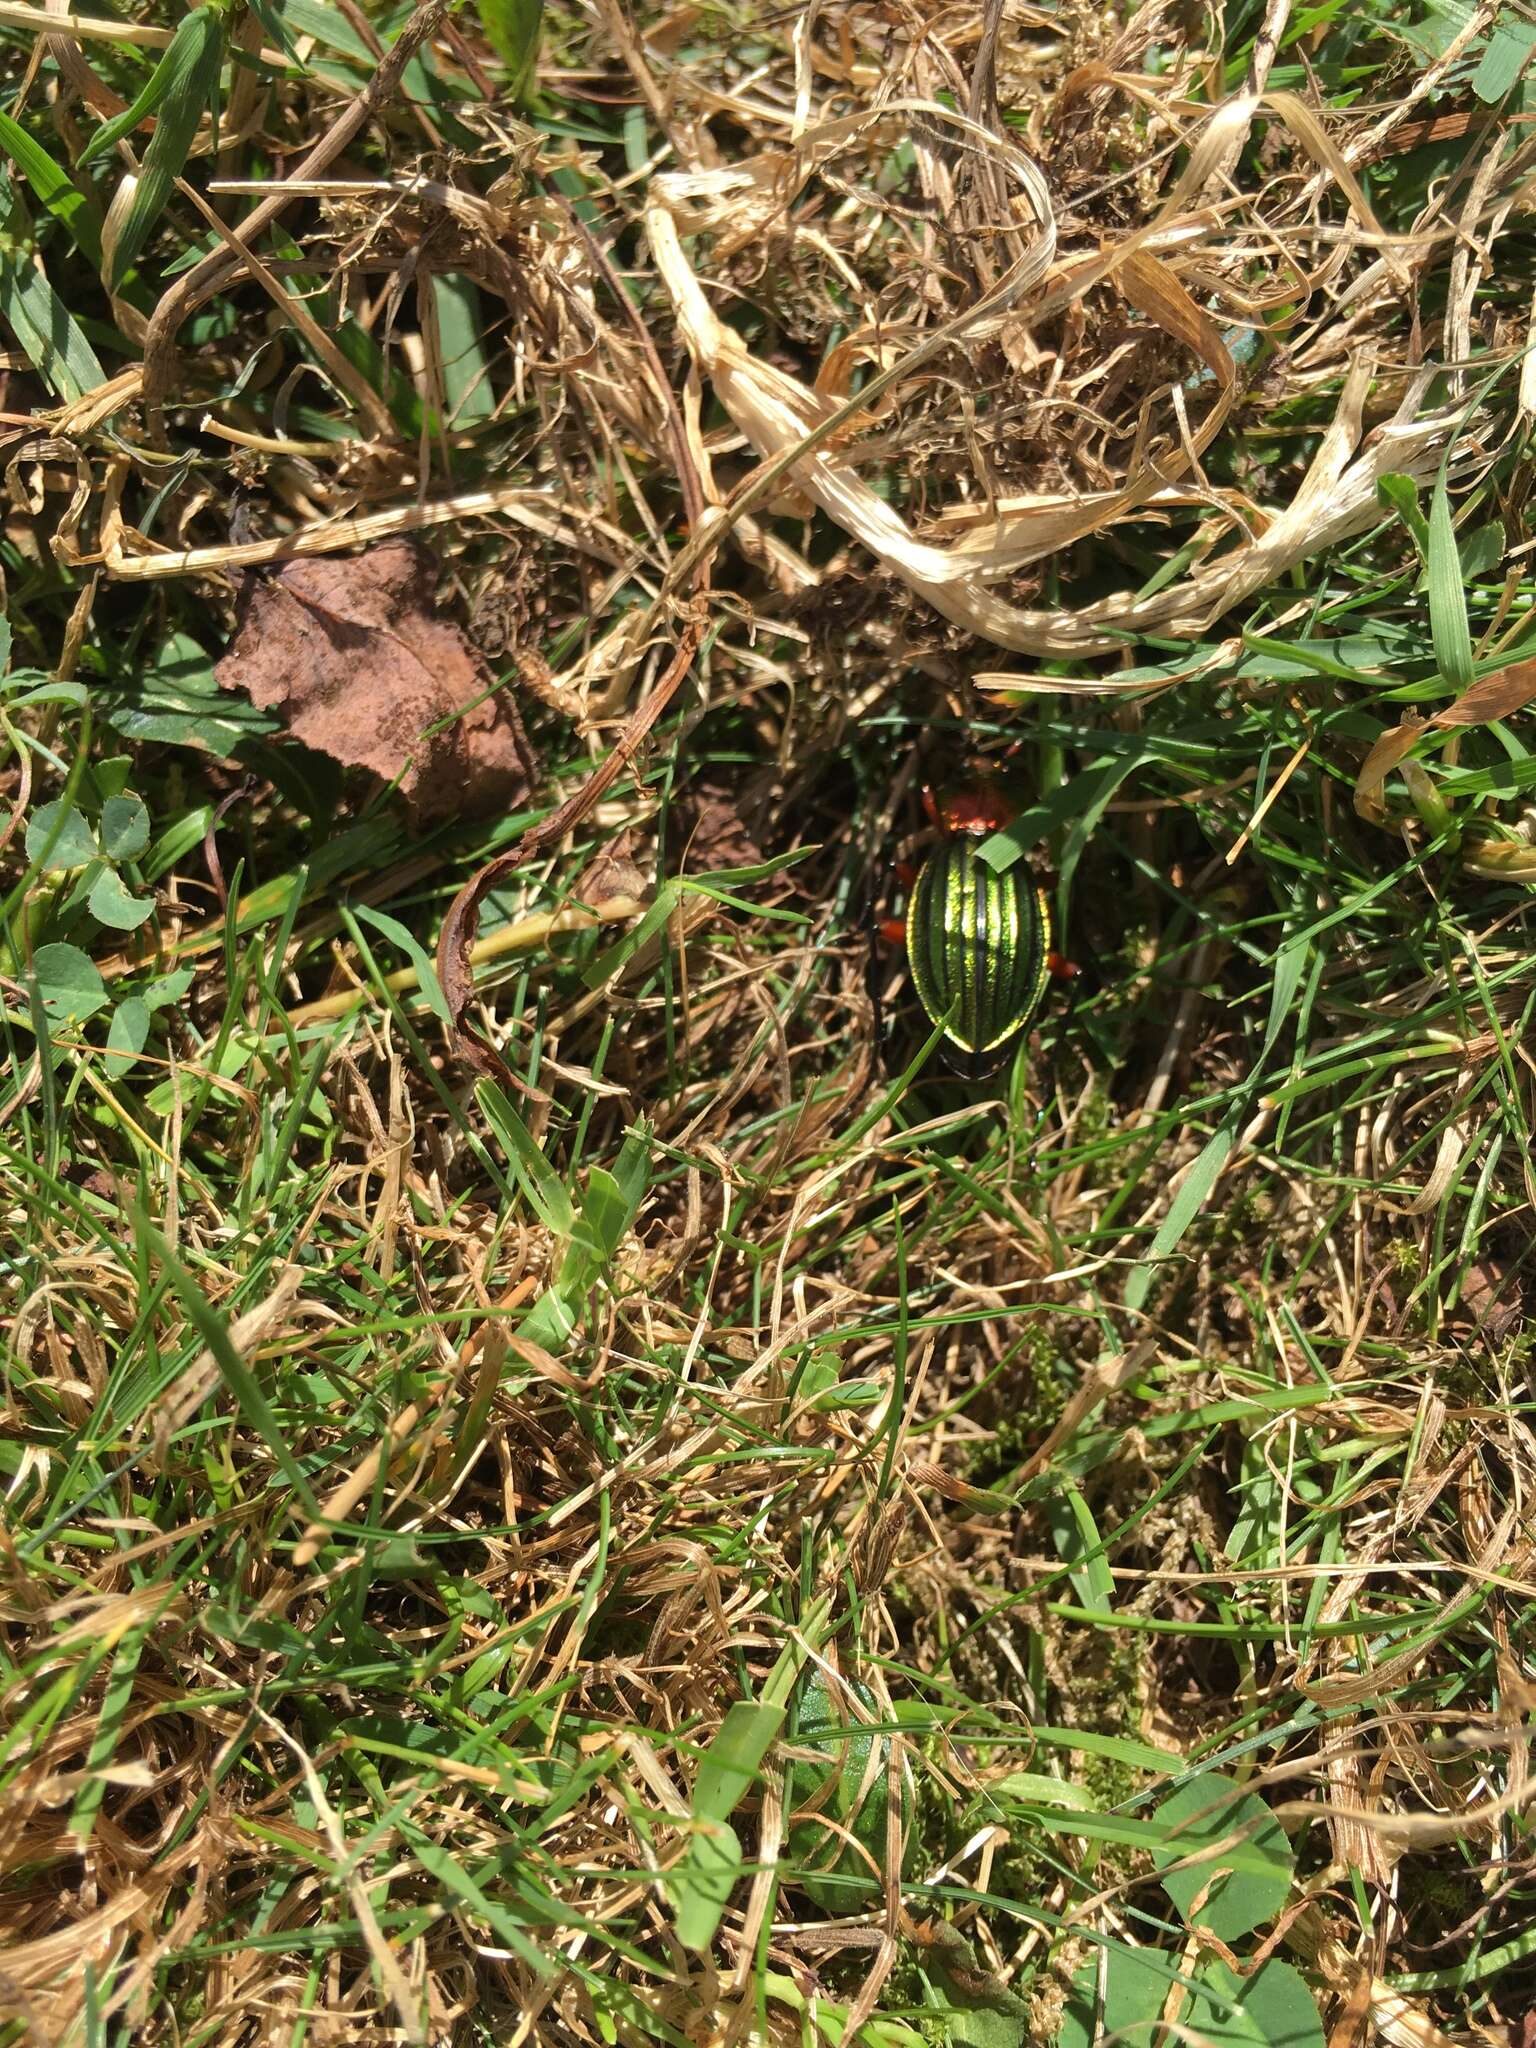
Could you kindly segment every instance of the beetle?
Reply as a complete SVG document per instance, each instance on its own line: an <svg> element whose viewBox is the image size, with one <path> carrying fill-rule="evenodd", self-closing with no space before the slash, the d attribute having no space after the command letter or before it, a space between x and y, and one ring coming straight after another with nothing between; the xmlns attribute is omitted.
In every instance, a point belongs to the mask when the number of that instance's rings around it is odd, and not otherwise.
<svg viewBox="0 0 1536 2048"><path fill-rule="evenodd" d="M1051 978L1074 975L1076 969L1054 952L1052 915L1048 896L1022 861L999 873L980 858L977 841L1006 825L1015 810L998 787L988 783L940 793L923 789L924 808L939 837L912 876L905 920L885 920L883 935L906 946L911 977L924 1014L943 1031L939 1049L946 1066L963 1077L978 1081L996 1072L1011 1055L1038 1012Z"/></svg>

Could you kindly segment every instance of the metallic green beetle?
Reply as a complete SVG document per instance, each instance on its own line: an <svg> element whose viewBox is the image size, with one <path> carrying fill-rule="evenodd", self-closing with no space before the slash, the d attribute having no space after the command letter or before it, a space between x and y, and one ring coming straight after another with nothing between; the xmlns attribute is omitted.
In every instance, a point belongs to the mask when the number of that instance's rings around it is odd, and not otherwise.
<svg viewBox="0 0 1536 2048"><path fill-rule="evenodd" d="M1020 864L999 874L982 861L971 838L943 839L922 866L913 887L905 924L911 974L923 1009L933 1024L946 1026L940 1052L952 1070L976 1080L994 1072L1010 1054L1038 1010L1050 977L1051 916L1046 896Z"/></svg>
<svg viewBox="0 0 1536 2048"><path fill-rule="evenodd" d="M945 1029L939 1051L951 1070L973 1079L984 1078L1002 1066L1037 1013L1050 977L1076 971L1052 952L1052 922L1048 898L1023 862L999 873L979 858L976 841L1005 825L1012 810L995 787L988 785L939 797L924 789L924 808L942 836L912 880L906 920L886 927L892 940L905 940L915 990L930 1022Z"/></svg>

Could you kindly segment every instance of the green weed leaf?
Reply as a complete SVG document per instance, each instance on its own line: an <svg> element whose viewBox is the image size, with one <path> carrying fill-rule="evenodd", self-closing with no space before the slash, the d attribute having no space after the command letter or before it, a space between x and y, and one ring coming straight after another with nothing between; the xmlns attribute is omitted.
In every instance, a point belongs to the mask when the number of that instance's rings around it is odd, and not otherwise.
<svg viewBox="0 0 1536 2048"><path fill-rule="evenodd" d="M120 1073L129 1061L142 1051L148 1039L152 1018L150 1007L141 996L130 996L122 999L114 1009L108 1032L107 1045L109 1052L123 1056L113 1063L113 1071Z"/></svg>
<svg viewBox="0 0 1536 2048"><path fill-rule="evenodd" d="M148 810L138 796L126 793L106 799L101 812L99 834L102 852L113 860L135 860L147 848L150 835L150 820Z"/></svg>
<svg viewBox="0 0 1536 2048"><path fill-rule="evenodd" d="M1163 1887L1188 1923L1205 1928L1227 1943L1271 1921L1288 1898L1294 1874L1294 1856L1288 1837L1267 1806L1254 1795L1242 1793L1230 1778L1209 1771L1178 1788L1157 1808L1156 1823L1167 1831L1164 1843L1153 1850L1153 1862L1164 1872ZM1217 1854L1176 1869L1170 1867L1206 1846L1239 1837Z"/></svg>
<svg viewBox="0 0 1536 2048"><path fill-rule="evenodd" d="M507 68L510 91L515 102L525 97L537 60L542 32L543 0L476 0L476 9L486 36Z"/></svg>
<svg viewBox="0 0 1536 2048"><path fill-rule="evenodd" d="M1111 1946L1103 1958L1092 1958L1074 1977L1057 2042L1059 2048L1095 2048L1098 2042L1114 2041L1118 2048L1149 2048L1164 2032L1160 2017L1177 1981L1185 1984L1175 2037L1198 2040L1212 2048L1324 2048L1325 2039L1315 2001L1302 1976L1287 1962L1272 1960L1244 1979L1216 1959L1205 1963L1192 1983L1169 1957L1158 1952Z"/></svg>
<svg viewBox="0 0 1536 2048"><path fill-rule="evenodd" d="M611 1263L634 1219L639 1197L628 1192L606 1168L594 1167L589 1173L581 1210L573 1233L571 1250L561 1276L563 1285L585 1278L586 1284L591 1285Z"/></svg>
<svg viewBox="0 0 1536 2048"><path fill-rule="evenodd" d="M710 1944L743 1862L740 1842L727 1821L756 1779L763 1759L783 1726L784 1708L759 1700L733 1703L699 1764L693 1795L693 1827L685 1853L664 1881L673 1905L679 1939L690 1949L700 1951Z"/></svg>
<svg viewBox="0 0 1536 2048"><path fill-rule="evenodd" d="M494 1081L482 1081L476 1092L479 1105L500 1142L515 1179L539 1219L556 1237L567 1241L575 1228L576 1213L568 1191L505 1092Z"/></svg>
<svg viewBox="0 0 1536 2048"><path fill-rule="evenodd" d="M1058 2038L1059 2048L1092 2048L1100 2040L1112 2040L1124 2048L1149 2048L1165 2001L1179 1972L1171 1959L1157 1952L1112 1946L1101 1956L1096 1954L1074 1975Z"/></svg>
<svg viewBox="0 0 1536 2048"><path fill-rule="evenodd" d="M38 947L34 955L32 965L45 1013L52 1023L83 1022L105 1006L109 999L104 979L89 957L77 947L66 943L54 942Z"/></svg>
<svg viewBox="0 0 1536 2048"><path fill-rule="evenodd" d="M1494 29L1471 80L1473 92L1486 104L1496 104L1516 85L1536 45L1536 27L1514 18L1505 10Z"/></svg>
<svg viewBox="0 0 1536 2048"><path fill-rule="evenodd" d="M1202 2013L1199 2024L1215 2048L1291 2048L1325 2048L1325 2037L1313 1994L1298 1971L1284 1960L1271 1960L1250 1977L1240 1978L1225 1964L1213 1958L1201 1972L1202 1986L1233 2001L1232 2008L1225 2016L1212 2009L1209 2019Z"/></svg>
<svg viewBox="0 0 1536 2048"><path fill-rule="evenodd" d="M847 2028L848 2007L829 2001L819 1980L811 1977L812 1990L810 1996L791 1978L769 1970L762 1978L769 2002L786 2007L803 2020L802 2040L810 2048L819 2039L833 2048L841 2048ZM858 2048L925 2048L926 2037L898 2021L870 2018L858 2029Z"/></svg>
<svg viewBox="0 0 1536 2048"><path fill-rule="evenodd" d="M673 1905L678 1938L686 1948L698 1953L709 1947L738 1877L743 1860L740 1842L732 1828L724 1821L700 1822L690 1837L686 1853L667 1875L664 1884Z"/></svg>
<svg viewBox="0 0 1536 2048"><path fill-rule="evenodd" d="M1395 512L1407 529L1423 561L1427 566L1429 551L1429 529L1419 505L1419 486L1415 479L1405 474L1390 471L1377 479L1376 490L1378 502L1385 508Z"/></svg>
<svg viewBox="0 0 1536 2048"><path fill-rule="evenodd" d="M1062 1476L1059 1489L1046 1508L1058 1553L1070 1567L1070 1580L1076 1599L1085 1607L1106 1613L1113 1607L1114 1585L1100 1533L1085 1499L1070 1477Z"/></svg>
<svg viewBox="0 0 1536 2048"><path fill-rule="evenodd" d="M175 970L151 980L140 993L148 1008L152 1011L180 1002L196 979L196 970L188 968Z"/></svg>
<svg viewBox="0 0 1536 2048"><path fill-rule="evenodd" d="M803 1677L794 1696L786 1740L795 1751L811 1750L811 1758L796 1757L789 1774L787 1800L791 1815L786 1847L793 1881L828 1912L847 1912L864 1906L879 1887L876 1873L885 1867L888 1806L887 1740L854 1716L849 1697L878 1719L875 1696L859 1681L843 1679L835 1690L818 1666Z"/></svg>
<svg viewBox="0 0 1536 2048"><path fill-rule="evenodd" d="M104 867L91 885L88 902L91 913L102 924L114 930L124 931L133 930L148 919L154 908L153 896L135 897L128 892L116 870Z"/></svg>
<svg viewBox="0 0 1536 2048"><path fill-rule="evenodd" d="M950 2040L958 2048L1025 2048L1032 2040L1032 2013L1027 2001L983 1966L971 1943L954 1927L941 1921L931 1926L925 1960L943 2002Z"/></svg>
<svg viewBox="0 0 1536 2048"><path fill-rule="evenodd" d="M78 809L61 799L55 799L38 807L28 821L25 844L28 859L51 872L68 872L85 866L99 857L99 847L89 825Z"/></svg>
<svg viewBox="0 0 1536 2048"><path fill-rule="evenodd" d="M784 1725L785 1709L756 1700L735 1702L730 1708L699 1765L693 1793L693 1814L700 1820L724 1820L732 1814L755 1780L763 1760Z"/></svg>
<svg viewBox="0 0 1536 2048"><path fill-rule="evenodd" d="M234 693L221 691L206 651L187 634L176 633L167 640L153 663L137 678L134 700L116 705L108 714L108 722L123 738L198 746L226 758L243 742L275 729L277 721Z"/></svg>

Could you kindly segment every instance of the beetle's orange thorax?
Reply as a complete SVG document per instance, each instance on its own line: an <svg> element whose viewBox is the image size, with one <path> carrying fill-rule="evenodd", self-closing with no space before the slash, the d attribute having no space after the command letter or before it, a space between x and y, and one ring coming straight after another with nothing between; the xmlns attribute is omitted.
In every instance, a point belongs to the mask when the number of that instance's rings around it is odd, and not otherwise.
<svg viewBox="0 0 1536 2048"><path fill-rule="evenodd" d="M985 836L1005 826L1016 813L1016 807L996 784L981 782L939 791L925 786L923 793L924 808L931 822L949 836Z"/></svg>

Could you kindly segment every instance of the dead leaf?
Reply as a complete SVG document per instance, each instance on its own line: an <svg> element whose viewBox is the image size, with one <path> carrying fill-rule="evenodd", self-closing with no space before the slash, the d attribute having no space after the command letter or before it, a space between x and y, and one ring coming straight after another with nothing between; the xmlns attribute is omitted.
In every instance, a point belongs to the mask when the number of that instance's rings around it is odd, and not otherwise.
<svg viewBox="0 0 1536 2048"><path fill-rule="evenodd" d="M1367 2039L1370 2013L1372 1980L1369 1972L1361 1968L1356 1970L1350 1982L1343 2006L1329 2035L1328 2048L1360 2048Z"/></svg>
<svg viewBox="0 0 1536 2048"><path fill-rule="evenodd" d="M1118 271L1116 281L1127 302L1200 357L1224 395L1230 393L1235 381L1235 365L1217 323L1194 301L1170 266L1143 250L1133 251ZM1198 445L1206 446L1213 432L1208 419L1203 425ZM1221 405L1217 409L1223 417L1228 407Z"/></svg>
<svg viewBox="0 0 1536 2048"><path fill-rule="evenodd" d="M1093 92L1117 86L1117 81L1111 68L1100 60L1092 60L1077 66L1058 87L1050 106L1050 116L1053 123L1079 99Z"/></svg>
<svg viewBox="0 0 1536 2048"><path fill-rule="evenodd" d="M1408 755L1416 742L1427 728L1416 716L1399 725L1385 730L1372 746L1358 774L1354 795L1354 808L1359 815L1375 823L1384 823L1387 815L1380 793L1391 770Z"/></svg>
<svg viewBox="0 0 1536 2048"><path fill-rule="evenodd" d="M1528 659L1510 665L1474 682L1449 706L1434 715L1430 723L1439 728L1462 727L1499 720L1524 707L1536 698L1536 659Z"/></svg>
<svg viewBox="0 0 1536 2048"><path fill-rule="evenodd" d="M1371 749L1357 777L1354 802L1357 813L1375 823L1385 823L1387 814L1379 794L1390 770L1404 760L1418 739L1427 732L1459 729L1501 720L1536 700L1536 658L1514 663L1474 682L1449 705L1423 722L1412 715L1404 724L1384 730Z"/></svg>
<svg viewBox="0 0 1536 2048"><path fill-rule="evenodd" d="M1522 1318L1522 1308L1515 1268L1508 1261L1492 1256L1483 1256L1472 1261L1463 1278L1459 1303L1462 1318L1469 1319L1493 1344L1502 1341Z"/></svg>
<svg viewBox="0 0 1536 2048"><path fill-rule="evenodd" d="M686 792L674 809L673 835L678 862L694 873L757 866L767 857L743 815L743 795L721 782L705 779Z"/></svg>
<svg viewBox="0 0 1536 2048"><path fill-rule="evenodd" d="M638 843L638 834L625 831L587 865L572 892L578 902L594 907L617 897L632 897L642 900L648 893L651 884L632 854Z"/></svg>
<svg viewBox="0 0 1536 2048"><path fill-rule="evenodd" d="M396 781L417 819L482 814L520 802L531 787L536 767L514 702L494 681L460 628L434 608L432 562L424 551L404 538L385 541L353 557L292 560L274 574L249 574L241 590L236 635L216 670L221 686L244 691L258 708L276 712L294 737L346 765L364 767L386 782Z"/></svg>

